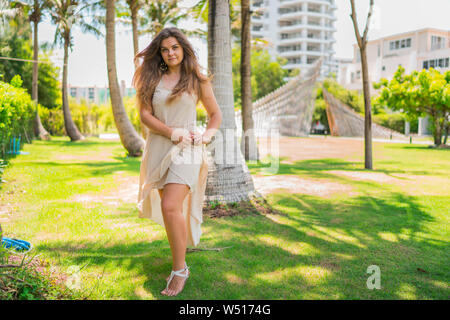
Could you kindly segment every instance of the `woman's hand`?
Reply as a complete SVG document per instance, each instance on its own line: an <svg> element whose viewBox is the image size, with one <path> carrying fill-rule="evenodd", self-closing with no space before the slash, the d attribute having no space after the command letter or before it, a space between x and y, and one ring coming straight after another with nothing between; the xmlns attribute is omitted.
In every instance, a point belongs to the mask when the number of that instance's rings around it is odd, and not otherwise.
<svg viewBox="0 0 450 320"><path fill-rule="evenodd" d="M209 144L211 142L212 138L211 136L207 135L202 135L202 143L205 144Z"/></svg>
<svg viewBox="0 0 450 320"><path fill-rule="evenodd" d="M192 131L190 132L191 138L192 140L194 145L201 145L202 141L202 134L196 131Z"/></svg>
<svg viewBox="0 0 450 320"><path fill-rule="evenodd" d="M190 131L190 134L194 145L197 145L206 144L210 143L212 138L211 137L210 135L205 133L203 134L199 133L201 132L194 131Z"/></svg>
<svg viewBox="0 0 450 320"><path fill-rule="evenodd" d="M171 138L170 138L173 143L177 145L177 144L181 143L181 146L184 147L192 144L193 140L189 131L185 129L181 128L176 128L172 130Z"/></svg>

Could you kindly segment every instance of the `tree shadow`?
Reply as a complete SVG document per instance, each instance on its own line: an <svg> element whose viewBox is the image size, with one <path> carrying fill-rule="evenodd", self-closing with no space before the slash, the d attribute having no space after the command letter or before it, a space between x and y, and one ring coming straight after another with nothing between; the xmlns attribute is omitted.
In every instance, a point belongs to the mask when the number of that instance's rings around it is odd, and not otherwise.
<svg viewBox="0 0 450 320"><path fill-rule="evenodd" d="M232 247L219 252L205 251L187 253L187 260L192 272L183 293L175 299L404 299L404 290L412 290L412 299L440 299L448 297L448 293L442 284L448 282L448 242L426 236L427 223L437 222L415 198L398 193L394 193L383 199L363 196L337 201L299 194L288 195L282 194L274 195L273 206L287 208L290 214L276 215L257 214L211 219L206 217L203 226L204 233L199 247ZM107 266L109 270L124 268L131 274L147 277L142 288L158 299L173 299L159 295L165 284L165 278L171 271L171 258L169 246L165 238L152 241L135 241L129 244L76 241L42 243L37 246L38 251L70 254L70 263L100 267ZM371 265L379 265L383 282L381 290L370 290L366 288L367 268ZM142 298L133 291L126 291L119 298L136 299ZM427 273L418 272L418 267Z"/></svg>

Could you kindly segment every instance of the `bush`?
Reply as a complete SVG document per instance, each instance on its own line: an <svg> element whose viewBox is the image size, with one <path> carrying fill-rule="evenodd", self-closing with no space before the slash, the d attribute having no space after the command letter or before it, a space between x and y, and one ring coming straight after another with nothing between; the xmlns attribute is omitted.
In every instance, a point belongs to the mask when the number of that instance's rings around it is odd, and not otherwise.
<svg viewBox="0 0 450 320"><path fill-rule="evenodd" d="M98 134L108 130L113 124L112 111L110 106L106 105L89 104L82 100L78 104L71 96L69 99L69 108L71 112L72 118L78 128L83 135L98 135ZM51 135L60 136L66 135L62 107L60 106L54 109L49 109L43 106L39 106L39 112L43 126L46 128Z"/></svg>
<svg viewBox="0 0 450 320"><path fill-rule="evenodd" d="M328 133L330 132L327 115L326 112L326 104L323 97L322 86L318 86L316 90L316 98L314 106L314 112L312 118L312 124L318 121L324 125L326 129L325 129Z"/></svg>
<svg viewBox="0 0 450 320"><path fill-rule="evenodd" d="M101 133L106 133L117 132L115 125L111 104L98 105L90 102L90 104L83 100L78 103L75 99L69 96L69 106L73 120L82 134L87 136L92 135L97 135ZM61 136L66 134L64 124L63 112L61 106L54 109L49 109L43 106L39 105L39 113L43 125L51 135ZM124 104L125 110L130 121L137 132L141 132L140 116L136 104L136 99L134 95L133 97L124 97ZM197 122L206 123L207 113L200 103L196 108L197 112Z"/></svg>
<svg viewBox="0 0 450 320"><path fill-rule="evenodd" d="M23 138L27 137L31 138L34 137L33 128L34 112L34 103L30 96L22 87L22 81L19 75L15 75L10 84L0 81L0 152L3 159L6 155L11 138L21 136L21 141L27 141Z"/></svg>
<svg viewBox="0 0 450 320"><path fill-rule="evenodd" d="M356 112L362 115L364 114L365 106L364 99L364 95L356 90L349 90L338 84L335 80L331 79L327 79L323 81L323 86L335 97L350 107ZM382 105L378 101L376 96L372 96L371 99L372 114L374 115L387 113Z"/></svg>
<svg viewBox="0 0 450 320"><path fill-rule="evenodd" d="M84 298L77 292L73 291L66 287L65 280L66 276L61 274L55 274L51 269L50 265L46 262L27 255L18 254L0 247L0 262L2 272L0 279L0 300L43 300L66 299L77 299Z"/></svg>
<svg viewBox="0 0 450 320"><path fill-rule="evenodd" d="M61 136L65 135L65 131L63 115L62 110L60 105L58 108L53 109L49 109L43 106L39 105L39 113L43 127L44 126L51 136Z"/></svg>
<svg viewBox="0 0 450 320"><path fill-rule="evenodd" d="M382 114L374 115L373 118L374 123L376 123L383 126L399 132L404 134L405 126L405 118L402 114L396 113L392 113L394 114Z"/></svg>

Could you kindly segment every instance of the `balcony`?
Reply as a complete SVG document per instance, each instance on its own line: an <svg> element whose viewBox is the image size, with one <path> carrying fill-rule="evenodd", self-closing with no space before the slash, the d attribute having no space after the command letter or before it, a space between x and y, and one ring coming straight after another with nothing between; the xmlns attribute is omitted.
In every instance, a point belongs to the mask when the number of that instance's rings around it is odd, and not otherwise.
<svg viewBox="0 0 450 320"><path fill-rule="evenodd" d="M251 24L254 25L261 25L263 24L263 20L262 16L253 16L252 14L251 19Z"/></svg>
<svg viewBox="0 0 450 320"><path fill-rule="evenodd" d="M279 30L283 32L296 31L300 30L304 28L305 28L305 24L301 23L297 23L297 24L282 26L280 26Z"/></svg>
<svg viewBox="0 0 450 320"><path fill-rule="evenodd" d="M263 6L263 1L259 1L255 0L256 1L252 1L251 6L251 7L258 8Z"/></svg>
<svg viewBox="0 0 450 320"><path fill-rule="evenodd" d="M285 50L287 51L279 52L278 51L278 55L284 58L293 57L299 57L307 53L307 52L300 50Z"/></svg>
<svg viewBox="0 0 450 320"><path fill-rule="evenodd" d="M296 11L292 11L284 13L280 13L279 20L286 21L284 20L289 20L297 18L300 18L305 15L305 12L300 10Z"/></svg>

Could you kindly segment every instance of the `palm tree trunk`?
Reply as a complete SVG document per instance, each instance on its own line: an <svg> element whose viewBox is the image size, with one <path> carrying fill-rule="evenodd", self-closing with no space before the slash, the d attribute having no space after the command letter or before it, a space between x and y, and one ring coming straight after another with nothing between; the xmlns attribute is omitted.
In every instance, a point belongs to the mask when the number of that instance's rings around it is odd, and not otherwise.
<svg viewBox="0 0 450 320"><path fill-rule="evenodd" d="M130 12L131 12L132 30L133 40L134 56L138 55L139 50L138 39L139 39L138 28L138 11L139 9L138 0L131 0L133 1L129 3ZM141 119L140 120L140 128L141 133L145 140L146 140L149 132L149 130L143 123ZM135 63L135 69L138 67L137 60Z"/></svg>
<svg viewBox="0 0 450 320"><path fill-rule="evenodd" d="M252 101L251 78L251 44L250 21L250 7L249 0L241 0L241 19L242 23L241 36L241 86L242 108L242 126L243 132L241 140L241 150L244 155L245 160L258 160L258 151L254 129L254 124L252 114Z"/></svg>
<svg viewBox="0 0 450 320"><path fill-rule="evenodd" d="M134 55L135 56L137 55L139 51L138 46L138 37L139 39L138 32L138 12L139 6L138 8L137 0L134 0L130 5L131 16L132 26L133 43ZM135 63L135 68L137 68L137 66Z"/></svg>
<svg viewBox="0 0 450 320"><path fill-rule="evenodd" d="M209 0L208 37L208 67L214 76L212 82L214 94L222 113L222 122L215 140L211 145L211 155L215 161L209 161L209 169L205 197L208 202L216 200L227 203L248 200L255 192L253 181L241 153L237 142L232 77L231 40L229 0Z"/></svg>
<svg viewBox="0 0 450 320"><path fill-rule="evenodd" d="M122 144L128 152L129 156L141 156L145 142L137 133L131 123L126 113L120 92L117 76L116 65L115 42L115 0L106 0L106 50L107 60L108 78L111 97L112 110L115 122Z"/></svg>
<svg viewBox="0 0 450 320"><path fill-rule="evenodd" d="M62 106L64 118L65 129L68 136L70 137L71 141L76 141L86 139L80 132L76 126L71 116L68 99L68 86L67 82L68 78L68 55L70 36L70 31L64 35L64 64L63 69L62 92Z"/></svg>
<svg viewBox="0 0 450 320"><path fill-rule="evenodd" d="M34 28L33 51L33 57L34 63L33 61L32 80L32 99L35 103L36 109L34 124L34 131L35 135L38 139L45 140L50 140L50 136L43 126L39 115L38 98L38 54L39 50L38 43L38 21L34 18L33 24ZM37 0L35 0L35 8L37 4Z"/></svg>

